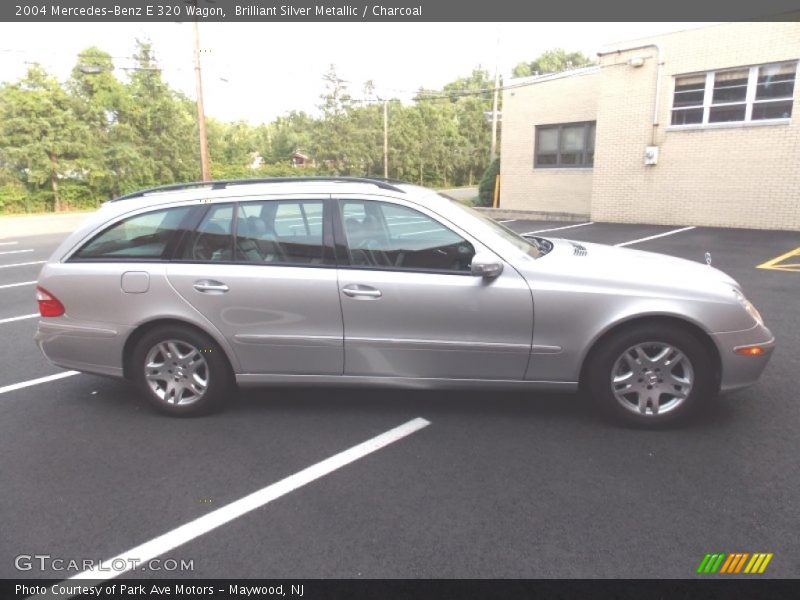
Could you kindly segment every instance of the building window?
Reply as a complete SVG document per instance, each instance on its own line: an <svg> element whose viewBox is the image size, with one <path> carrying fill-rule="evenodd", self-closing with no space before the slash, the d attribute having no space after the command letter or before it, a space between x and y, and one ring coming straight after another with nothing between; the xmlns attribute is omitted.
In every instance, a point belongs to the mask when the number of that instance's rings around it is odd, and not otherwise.
<svg viewBox="0 0 800 600"><path fill-rule="evenodd" d="M791 118L793 98L798 62L793 61L717 71L700 74L676 77L673 102L671 125L675 126L723 123L742 123Z"/></svg>
<svg viewBox="0 0 800 600"><path fill-rule="evenodd" d="M536 126L534 164L535 168L561 168L592 167L594 159L595 133L595 122L563 124Z"/></svg>

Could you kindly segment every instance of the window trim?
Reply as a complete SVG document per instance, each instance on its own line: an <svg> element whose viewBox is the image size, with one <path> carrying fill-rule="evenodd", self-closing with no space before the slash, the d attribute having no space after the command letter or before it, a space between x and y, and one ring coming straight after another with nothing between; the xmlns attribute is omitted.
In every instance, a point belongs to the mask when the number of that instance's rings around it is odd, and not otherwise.
<svg viewBox="0 0 800 600"><path fill-rule="evenodd" d="M534 140L534 169L593 169L594 165L594 156L590 165L587 161L589 147L588 144L588 132L593 125L595 128L595 137L596 135L596 120L592 121L584 121L550 124L539 124L535 125ZM584 126L584 140L583 147L581 151L581 162L578 164L561 164L561 143L562 129L566 127L574 127L576 126ZM558 147L555 164L544 164L539 162L539 142L541 130L557 129L558 133Z"/></svg>
<svg viewBox="0 0 800 600"><path fill-rule="evenodd" d="M718 128L786 124L790 123L795 113L795 98L800 77L800 59L789 59L780 61L733 67L693 73L684 73L673 76L671 97L672 101L669 114L669 124L666 130L711 129ZM760 100L756 99L759 69L767 66L784 64L795 62L794 90L792 96L783 98ZM748 81L745 99L741 101L718 103L713 103L714 84L716 74L746 70L748 70ZM680 78L695 76L705 75L705 84L702 103L697 105L675 107L675 98L677 83ZM792 102L792 117L782 117L767 119L752 119L752 112L755 105L782 102ZM745 104L745 119L738 121L722 121L710 122L709 119L712 108L741 105ZM676 110L689 110L703 108L703 115L701 123L677 124L672 124L672 118Z"/></svg>

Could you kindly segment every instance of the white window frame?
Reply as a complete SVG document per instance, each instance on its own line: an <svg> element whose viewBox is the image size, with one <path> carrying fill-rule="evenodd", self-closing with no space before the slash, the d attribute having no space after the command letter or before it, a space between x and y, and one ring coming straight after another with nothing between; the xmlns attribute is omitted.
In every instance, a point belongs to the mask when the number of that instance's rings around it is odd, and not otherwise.
<svg viewBox="0 0 800 600"><path fill-rule="evenodd" d="M781 101L782 99L755 100L758 80L758 72L761 67L792 62L792 59L755 65L721 69L705 72L705 86L702 106L703 112L702 123L697 123L668 125L667 130L676 130L706 128L716 128L786 124L791 123L792 117L784 118L762 119L752 120L753 105ZM712 104L715 77L717 73L736 71L749 69L746 96L744 101L740 101ZM745 103L745 119L740 121L709 122L710 110L714 108L739 105ZM675 89L680 78L693 75L690 73L673 76L672 101L669 118L671 124L673 113L677 110L687 110L701 108L701 105L674 107ZM794 58L795 66L794 95L782 100L791 100L793 104L792 109L793 117L797 108L793 105L800 83L800 61Z"/></svg>

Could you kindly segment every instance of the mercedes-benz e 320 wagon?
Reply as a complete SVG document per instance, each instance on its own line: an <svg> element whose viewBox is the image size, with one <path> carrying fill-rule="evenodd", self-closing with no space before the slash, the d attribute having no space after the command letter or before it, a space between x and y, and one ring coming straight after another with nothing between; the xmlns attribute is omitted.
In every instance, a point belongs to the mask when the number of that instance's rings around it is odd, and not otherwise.
<svg viewBox="0 0 800 600"><path fill-rule="evenodd" d="M407 184L357 178L298 178L175 185L144 191L109 201L61 244L41 271L36 292L41 314L36 339L44 355L57 366L132 380L155 407L173 415L195 414L225 403L234 387L271 384L439 386L571 391L580 387L610 414L640 424L658 424L682 418L718 393L747 386L757 381L773 350L774 338L735 280L708 265L646 252L544 237L523 237L470 208L427 189Z"/></svg>

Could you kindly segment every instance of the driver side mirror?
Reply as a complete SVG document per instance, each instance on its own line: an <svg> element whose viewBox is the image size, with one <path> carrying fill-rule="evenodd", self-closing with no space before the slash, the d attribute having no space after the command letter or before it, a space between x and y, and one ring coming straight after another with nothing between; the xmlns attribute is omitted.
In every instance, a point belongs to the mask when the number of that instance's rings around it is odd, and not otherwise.
<svg viewBox="0 0 800 600"><path fill-rule="evenodd" d="M503 263L492 256L477 254L479 255L474 256L470 266L471 273L472 275L490 279L498 277L503 271Z"/></svg>

